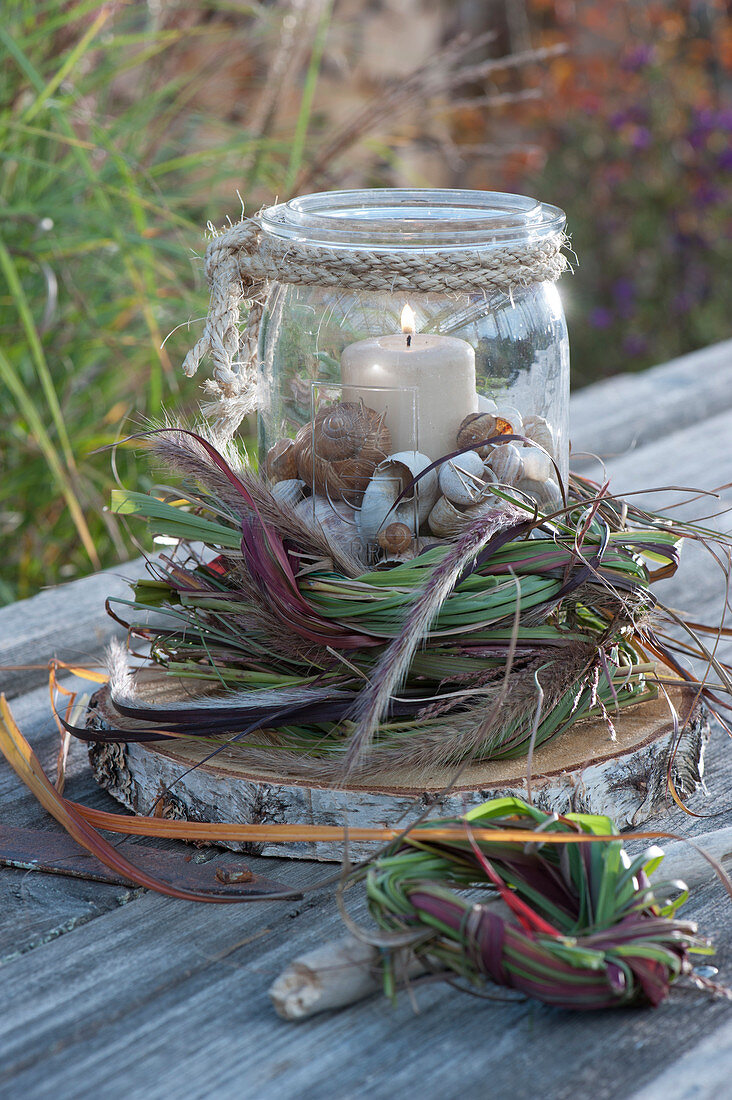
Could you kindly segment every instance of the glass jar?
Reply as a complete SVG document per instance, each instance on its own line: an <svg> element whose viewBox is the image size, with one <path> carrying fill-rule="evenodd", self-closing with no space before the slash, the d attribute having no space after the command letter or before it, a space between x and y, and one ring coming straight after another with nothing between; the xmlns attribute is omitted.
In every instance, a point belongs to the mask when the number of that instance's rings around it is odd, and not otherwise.
<svg viewBox="0 0 732 1100"><path fill-rule="evenodd" d="M451 537L461 528L459 516L507 487L548 511L562 502L557 482L567 477L568 445L569 352L566 324L559 295L553 280L497 287L495 277L482 287L475 271L476 256L511 255L541 243L561 241L566 218L562 211L524 196L478 191L380 189L312 194L266 209L261 216L262 236L328 251L335 263L322 285L276 282L270 285L260 326L258 395L260 457L274 482L288 481L278 493L307 496L297 507L323 519L330 509L358 542L390 552L383 533L393 522L404 524L415 538ZM390 254L395 276L381 290L338 284L338 258L356 250L374 257ZM403 290L399 260L403 255L422 260L426 278ZM374 512L370 498L375 475L392 506ZM456 451L463 452L451 461L439 462ZM432 515L438 502L444 514Z"/></svg>

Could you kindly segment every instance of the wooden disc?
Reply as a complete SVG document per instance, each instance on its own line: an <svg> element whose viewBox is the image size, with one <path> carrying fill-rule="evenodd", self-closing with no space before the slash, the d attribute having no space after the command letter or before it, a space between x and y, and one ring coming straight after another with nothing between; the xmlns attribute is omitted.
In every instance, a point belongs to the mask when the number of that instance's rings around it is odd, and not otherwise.
<svg viewBox="0 0 732 1100"><path fill-rule="evenodd" d="M201 763L211 752L210 744L181 740L152 746L137 744L91 744L90 759L96 780L130 810L147 815L160 794L165 816L207 822L337 825L367 827L391 825L430 805L430 816L458 816L469 807L492 798L511 795L527 798L527 759L476 763L464 769L453 786L456 768L436 770L427 785L406 772L386 772L366 783L350 782L347 788L299 781L259 768L254 770L242 761L243 751L228 747L207 763ZM609 814L620 827L637 826L670 800L666 780L672 753L672 775L677 791L688 796L702 783L704 746L709 733L708 720L690 688L680 685L668 690L684 731L674 753L674 723L665 697L625 709L614 720L616 739L612 741L606 724L599 720L583 720L534 752L530 792L535 805L545 811ZM269 842L262 845L228 843L223 846L256 854L339 861L342 846L328 843L284 845ZM107 688L94 695L95 725L111 724ZM353 860L368 855L368 846L354 844L348 849Z"/></svg>

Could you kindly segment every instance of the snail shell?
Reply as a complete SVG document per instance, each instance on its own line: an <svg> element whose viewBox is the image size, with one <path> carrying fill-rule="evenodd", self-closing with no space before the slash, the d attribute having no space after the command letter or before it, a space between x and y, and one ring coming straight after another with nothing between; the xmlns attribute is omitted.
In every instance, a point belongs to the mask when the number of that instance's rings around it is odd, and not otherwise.
<svg viewBox="0 0 732 1100"><path fill-rule="evenodd" d="M412 538L410 545L406 549L396 552L386 552L382 560L375 565L374 570L381 571L414 559L421 551L440 544L443 540L428 536Z"/></svg>
<svg viewBox="0 0 732 1100"><path fill-rule="evenodd" d="M496 509L496 501L491 493L488 497L472 505L463 511L458 508L444 496L440 497L430 514L429 521L430 530L441 539L458 535L476 519L490 511Z"/></svg>
<svg viewBox="0 0 732 1100"><path fill-rule="evenodd" d="M491 413L495 414L498 408L496 402L492 399L483 395L478 395L478 413Z"/></svg>
<svg viewBox="0 0 732 1100"><path fill-rule="evenodd" d="M443 495L436 502L430 513L428 521L429 527L432 533L441 538L453 536L463 530L467 523L464 513L457 508L448 498Z"/></svg>
<svg viewBox="0 0 732 1100"><path fill-rule="evenodd" d="M300 521L313 531L320 527L330 539L336 539L348 549L356 557L363 557L363 545L359 536L355 510L347 504L339 504L337 510L327 497L317 495L301 500L295 507L295 512Z"/></svg>
<svg viewBox="0 0 732 1100"><path fill-rule="evenodd" d="M387 455L391 445L390 433L384 422L384 416L358 402L341 402L335 405L321 408L315 416L314 423L303 425L294 440L294 447L298 476L315 491L357 506L378 464Z"/></svg>
<svg viewBox="0 0 732 1100"><path fill-rule="evenodd" d="M555 448L553 432L551 427L545 418L537 415L530 415L525 418L523 435L542 446L550 455L554 456L555 452Z"/></svg>
<svg viewBox="0 0 732 1100"><path fill-rule="evenodd" d="M552 462L548 455L542 451L534 447L525 447L521 452L523 464L523 478L541 482L551 479L553 475L553 467Z"/></svg>
<svg viewBox="0 0 732 1100"><path fill-rule="evenodd" d="M306 486L302 480L295 478L280 481L273 485L271 489L272 495L280 504L288 504L294 507L300 502L305 494Z"/></svg>
<svg viewBox="0 0 732 1100"><path fill-rule="evenodd" d="M523 435L523 419L519 410L512 406L508 405L499 405L495 413L497 429L501 434L506 434Z"/></svg>
<svg viewBox="0 0 732 1100"><path fill-rule="evenodd" d="M446 462L441 466L439 474L439 487L443 495L454 504L464 506L477 503L486 492L486 485L484 480L485 470L483 461L478 452L470 451Z"/></svg>
<svg viewBox="0 0 732 1100"><path fill-rule="evenodd" d="M542 511L554 511L563 507L561 492L556 481L552 478L539 481L532 478L524 478L518 482L516 488L527 494L533 500Z"/></svg>
<svg viewBox="0 0 732 1100"><path fill-rule="evenodd" d="M407 525L401 522L395 522L390 524L378 533L377 540L379 545L387 554L396 555L402 554L410 548L414 540L413 532Z"/></svg>
<svg viewBox="0 0 732 1100"><path fill-rule="evenodd" d="M397 499L414 478L432 464L430 458L416 451L407 451L394 454L379 463L363 495L359 521L362 536L369 541L374 540L382 527L395 522L405 523L413 532L425 521L439 493L437 473L432 470L425 474L411 492L407 494L396 504Z"/></svg>
<svg viewBox="0 0 732 1100"><path fill-rule="evenodd" d="M486 462L486 466L491 470L500 484L514 485L523 476L523 460L518 448L512 442L494 446Z"/></svg>
<svg viewBox="0 0 732 1100"><path fill-rule="evenodd" d="M498 434L495 415L487 413L472 413L465 417L459 428L456 441L458 449L460 449L480 443ZM485 459L492 445L484 445L477 448L476 453Z"/></svg>
<svg viewBox="0 0 732 1100"><path fill-rule="evenodd" d="M294 441L288 438L281 438L268 450L265 462L265 471L268 478L275 483L297 478L297 460L294 445Z"/></svg>

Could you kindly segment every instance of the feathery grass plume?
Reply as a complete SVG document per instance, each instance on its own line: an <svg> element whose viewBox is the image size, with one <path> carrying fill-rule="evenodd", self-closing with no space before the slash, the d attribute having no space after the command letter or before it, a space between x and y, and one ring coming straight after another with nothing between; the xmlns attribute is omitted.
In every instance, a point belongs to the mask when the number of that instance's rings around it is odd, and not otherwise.
<svg viewBox="0 0 732 1100"><path fill-rule="evenodd" d="M316 561L329 560L346 575L354 577L361 573L362 565L350 551L320 526L311 527L304 523L289 504L274 497L269 484L257 472L233 439L220 437L207 423L197 424L194 432L169 422L152 429L146 436L147 444L152 454L169 469L190 484L201 486L209 500L192 501L209 508L218 501L224 504L233 518L240 522L253 512L281 538L289 538L298 545L303 555ZM227 468L245 489L245 495L236 489L223 467ZM211 462L211 454L207 448L213 448L220 456L224 467Z"/></svg>
<svg viewBox="0 0 732 1100"><path fill-rule="evenodd" d="M520 536L530 527L530 523L519 509L499 504L495 509L477 519L458 539L427 578L421 591L416 595L399 635L385 651L371 674L370 684L362 690L351 718L355 726L350 738L346 764L347 772L354 769L371 743L379 723L386 714L393 696L406 679L415 653L424 644L425 638L444 604L471 563L475 562L480 551L485 549L488 555L492 546L499 547L498 534L508 531Z"/></svg>
<svg viewBox="0 0 732 1100"><path fill-rule="evenodd" d="M664 854L657 847L630 858L620 838L581 846L541 843L547 833L611 835L617 831L609 818L581 814L547 815L515 797L490 801L464 815L465 839L447 842L430 838L431 830L446 826L447 821L426 821L355 876L365 879L370 911L380 928L400 939L413 935L412 950L437 976L462 979L469 987L480 988L491 982L558 1007L581 1010L658 1005L668 994L671 983L691 970L691 953L713 954L710 944L697 938L696 924L679 920L675 914L688 895L684 883L649 883L649 876L661 862ZM393 959L382 933L385 991L393 998L396 993ZM499 832L507 827L525 829L526 843L505 843ZM474 834L473 829L496 830L496 839ZM500 908L486 900L491 896L503 902Z"/></svg>

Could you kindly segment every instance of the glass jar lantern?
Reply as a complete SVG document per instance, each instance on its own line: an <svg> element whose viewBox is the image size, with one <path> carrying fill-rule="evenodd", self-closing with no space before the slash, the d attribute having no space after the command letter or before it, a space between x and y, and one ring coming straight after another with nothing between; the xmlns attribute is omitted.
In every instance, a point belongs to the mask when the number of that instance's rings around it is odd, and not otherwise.
<svg viewBox="0 0 732 1100"><path fill-rule="evenodd" d="M560 486L568 467L569 351L565 319L554 279L565 262L560 254L566 217L561 210L523 196L475 191L381 189L312 194L266 209L261 214L261 241L286 257L288 247L314 257L311 276L289 280L285 270L269 282L259 329L257 394L260 462L281 497L289 499L309 521L342 525L343 536L372 556L399 554L399 545L456 536L470 517L506 495L550 513L562 504Z"/></svg>

